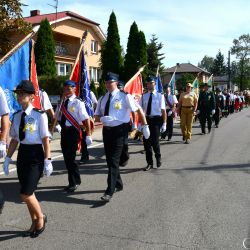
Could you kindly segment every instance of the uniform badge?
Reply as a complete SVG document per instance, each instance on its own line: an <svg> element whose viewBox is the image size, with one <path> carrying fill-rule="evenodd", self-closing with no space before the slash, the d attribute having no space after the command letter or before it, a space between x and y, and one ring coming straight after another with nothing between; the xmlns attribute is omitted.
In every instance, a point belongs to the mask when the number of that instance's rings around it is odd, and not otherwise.
<svg viewBox="0 0 250 250"><path fill-rule="evenodd" d="M117 110L120 110L122 106L120 101L119 100L115 100L114 104L114 108Z"/></svg>
<svg viewBox="0 0 250 250"><path fill-rule="evenodd" d="M73 105L69 108L70 112L74 113L72 112L75 112L75 106Z"/></svg>
<svg viewBox="0 0 250 250"><path fill-rule="evenodd" d="M28 117L27 122L27 123L24 128L24 131L29 130L31 134L32 134L34 130L33 127L35 120L33 117Z"/></svg>

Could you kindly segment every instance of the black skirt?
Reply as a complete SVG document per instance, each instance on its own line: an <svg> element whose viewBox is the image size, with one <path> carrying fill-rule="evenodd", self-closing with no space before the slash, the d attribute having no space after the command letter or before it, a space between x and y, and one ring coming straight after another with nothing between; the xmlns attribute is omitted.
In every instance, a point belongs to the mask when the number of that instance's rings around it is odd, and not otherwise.
<svg viewBox="0 0 250 250"><path fill-rule="evenodd" d="M18 152L17 161L17 173L19 181L21 187L20 192L22 194L28 195L32 195L36 189L40 178L42 176L44 165L44 153L43 149L42 144L34 144L30 145L24 144L20 144Z"/></svg>

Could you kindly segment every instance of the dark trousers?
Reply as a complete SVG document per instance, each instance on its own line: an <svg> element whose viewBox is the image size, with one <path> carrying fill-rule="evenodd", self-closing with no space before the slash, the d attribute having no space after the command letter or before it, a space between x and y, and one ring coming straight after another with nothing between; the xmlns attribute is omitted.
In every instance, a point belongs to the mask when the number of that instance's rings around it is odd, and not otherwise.
<svg viewBox="0 0 250 250"><path fill-rule="evenodd" d="M161 160L160 146L159 142L160 128L162 123L162 119L159 115L159 117L147 118L147 122L149 126L150 134L150 135L149 139L146 139L143 137L144 148L146 152L146 158L147 164L153 165L153 163L152 148L153 148L155 155L155 157L157 161Z"/></svg>
<svg viewBox="0 0 250 250"><path fill-rule="evenodd" d="M173 134L173 118L174 120L173 113L172 115L167 117L167 127L165 132L161 134L161 138L164 139L165 139L168 134L168 139L171 139ZM168 109L166 111L168 115L168 111L171 111Z"/></svg>
<svg viewBox="0 0 250 250"><path fill-rule="evenodd" d="M124 143L122 153L120 159L119 165L122 166L123 166L123 164L129 160L128 145L128 134L129 126L131 125L127 124L128 128L127 131L127 135L123 135L125 136L124 141Z"/></svg>
<svg viewBox="0 0 250 250"><path fill-rule="evenodd" d="M107 182L108 186L105 192L106 194L113 195L115 188L123 188L123 183L120 174L119 164L123 149L124 145L126 142L127 137L128 133L128 129L127 124L123 124L118 126L112 127L108 127L104 126L103 129L103 137L104 147L108 169L108 175Z"/></svg>
<svg viewBox="0 0 250 250"><path fill-rule="evenodd" d="M61 146L65 164L68 171L68 178L69 186L72 186L81 184L81 180L79 170L79 168L75 160L76 156L76 153L80 136L78 131L73 127L64 127L63 129L62 127L61 138Z"/></svg>
<svg viewBox="0 0 250 250"><path fill-rule="evenodd" d="M219 125L220 119L220 108L217 107L215 110L216 111L213 117L215 122L215 125Z"/></svg>
<svg viewBox="0 0 250 250"><path fill-rule="evenodd" d="M86 139L86 135L87 137L86 131L82 130L82 134L81 149L81 159L89 159L89 153L87 148Z"/></svg>
<svg viewBox="0 0 250 250"><path fill-rule="evenodd" d="M0 188L0 213L1 215L4 204L4 198L2 190Z"/></svg>
<svg viewBox="0 0 250 250"><path fill-rule="evenodd" d="M202 133L205 133L206 122L207 120L207 125L209 133L211 130L212 122L212 118L210 112L211 111L205 110L201 110L200 113L199 117L201 126Z"/></svg>

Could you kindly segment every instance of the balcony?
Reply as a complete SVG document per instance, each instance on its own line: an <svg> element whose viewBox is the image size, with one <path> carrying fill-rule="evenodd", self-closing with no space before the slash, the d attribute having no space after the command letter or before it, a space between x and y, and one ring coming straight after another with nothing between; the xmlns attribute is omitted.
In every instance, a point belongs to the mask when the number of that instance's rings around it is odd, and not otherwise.
<svg viewBox="0 0 250 250"><path fill-rule="evenodd" d="M73 44L70 44L62 42L56 41L55 44L55 54L56 56L69 57L76 57L79 48L80 47Z"/></svg>

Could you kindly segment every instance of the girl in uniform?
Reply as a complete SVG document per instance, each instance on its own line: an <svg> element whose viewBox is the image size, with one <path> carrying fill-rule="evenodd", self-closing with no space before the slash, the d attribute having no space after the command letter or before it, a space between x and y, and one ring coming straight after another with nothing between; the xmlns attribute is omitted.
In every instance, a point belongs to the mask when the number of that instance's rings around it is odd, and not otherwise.
<svg viewBox="0 0 250 250"><path fill-rule="evenodd" d="M36 237L44 231L47 220L46 215L43 214L39 203L34 193L43 171L46 176L48 176L53 172L53 167L51 163L49 138L48 121L46 113L36 109L32 106L32 103L35 92L32 82L26 80L22 80L14 92L17 94L17 99L23 109L14 114L10 134L12 139L3 166L5 174L8 174L8 167L12 156L19 142L20 144L17 157L17 173L20 185L20 192L21 200L26 203L32 220L32 224L29 230L23 233L23 237L31 236L32 238Z"/></svg>

